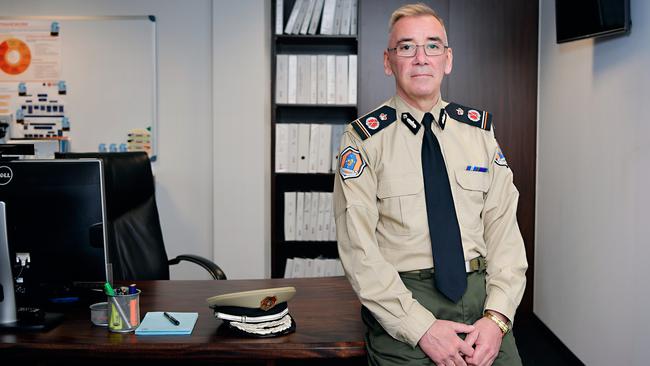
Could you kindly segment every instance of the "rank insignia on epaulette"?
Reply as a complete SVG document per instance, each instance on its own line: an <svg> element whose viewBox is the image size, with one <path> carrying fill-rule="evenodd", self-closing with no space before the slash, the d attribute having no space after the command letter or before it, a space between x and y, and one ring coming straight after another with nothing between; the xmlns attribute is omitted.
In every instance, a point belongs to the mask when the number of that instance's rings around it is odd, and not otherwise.
<svg viewBox="0 0 650 366"><path fill-rule="evenodd" d="M396 111L392 107L386 106L382 106L382 107L352 122L352 126L362 140L367 139L392 123L396 120Z"/></svg>
<svg viewBox="0 0 650 366"><path fill-rule="evenodd" d="M467 107L454 103L449 103L445 108L446 113L452 118L460 122L468 124L489 131L491 128L492 115L486 111L480 111L476 109Z"/></svg>

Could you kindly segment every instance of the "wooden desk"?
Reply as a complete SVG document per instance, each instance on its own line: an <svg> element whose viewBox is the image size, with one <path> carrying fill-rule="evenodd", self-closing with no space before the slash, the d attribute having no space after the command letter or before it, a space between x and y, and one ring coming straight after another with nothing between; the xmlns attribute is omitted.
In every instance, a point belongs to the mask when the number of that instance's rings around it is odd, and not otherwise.
<svg viewBox="0 0 650 366"><path fill-rule="evenodd" d="M110 363L133 361L139 365L152 361L159 365L163 361L182 360L183 364L194 361L214 363L250 361L274 364L274 360L287 360L344 358L365 363L364 327L360 318L360 304L345 277L327 278L211 281L145 281L137 284L141 291L141 318L147 311L162 311L199 312L199 318L191 336L140 336L110 333L105 327L91 326L89 309L77 309L67 314L64 322L48 332L36 333L0 333L0 359L28 360L70 364L70 360L85 364ZM212 310L207 306L205 298L224 293L282 286L296 286L297 293L289 303L289 309L297 324L297 332L283 337L261 339L235 338L224 329L218 329L222 322L214 318Z"/></svg>

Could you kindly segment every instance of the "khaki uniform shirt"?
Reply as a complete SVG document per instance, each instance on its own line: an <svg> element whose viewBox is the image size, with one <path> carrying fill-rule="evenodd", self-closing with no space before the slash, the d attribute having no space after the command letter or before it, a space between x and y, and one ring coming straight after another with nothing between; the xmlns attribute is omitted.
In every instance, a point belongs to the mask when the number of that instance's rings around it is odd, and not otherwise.
<svg viewBox="0 0 650 366"><path fill-rule="evenodd" d="M421 161L421 150L424 127L420 125L415 134L401 118L403 112L408 112L420 123L424 113L408 105L397 95L384 104L396 110L396 120L364 141L350 123L342 137L341 152L349 147L357 149L364 165L360 175L343 177L343 169L336 175L334 189L334 210L339 254L348 278L361 301L391 336L414 347L435 320L434 315L416 301L400 279L398 272L434 267L427 216ZM487 261L486 289L487 293L485 308L497 311L512 320L525 288L527 264L523 242L516 219L518 192L513 183L512 173L501 153L493 132L448 118L442 130L437 122L432 123L433 132L440 143L447 170L460 229L465 261L482 255ZM441 100L430 110L436 120L447 103ZM488 168L481 171L468 170L468 166Z"/></svg>

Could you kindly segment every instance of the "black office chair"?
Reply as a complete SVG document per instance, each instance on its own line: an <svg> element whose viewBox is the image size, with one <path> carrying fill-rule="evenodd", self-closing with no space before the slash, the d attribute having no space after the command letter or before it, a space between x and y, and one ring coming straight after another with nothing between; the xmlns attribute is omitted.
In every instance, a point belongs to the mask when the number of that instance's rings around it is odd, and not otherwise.
<svg viewBox="0 0 650 366"><path fill-rule="evenodd" d="M155 186L149 158L145 152L119 152L114 153L56 153L56 159L97 158L103 160L104 172L104 186L106 203L108 247L112 264L114 280L166 280L170 279L169 266L177 264L181 261L188 261L199 265L208 271L213 279L226 279L226 275L219 266L204 257L187 254L168 260L164 244L155 197Z"/></svg>

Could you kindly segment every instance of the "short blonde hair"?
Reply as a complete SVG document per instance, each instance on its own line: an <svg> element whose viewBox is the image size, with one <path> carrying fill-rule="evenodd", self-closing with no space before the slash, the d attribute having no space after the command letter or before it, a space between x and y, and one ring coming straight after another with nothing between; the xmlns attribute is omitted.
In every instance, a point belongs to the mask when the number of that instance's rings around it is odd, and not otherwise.
<svg viewBox="0 0 650 366"><path fill-rule="evenodd" d="M389 21L389 34L392 32L394 24L400 19L404 17L421 16L432 16L439 21L446 33L445 25L443 20L432 8L427 5L423 3L418 3L414 4L408 4L403 6L399 8L393 12Z"/></svg>

